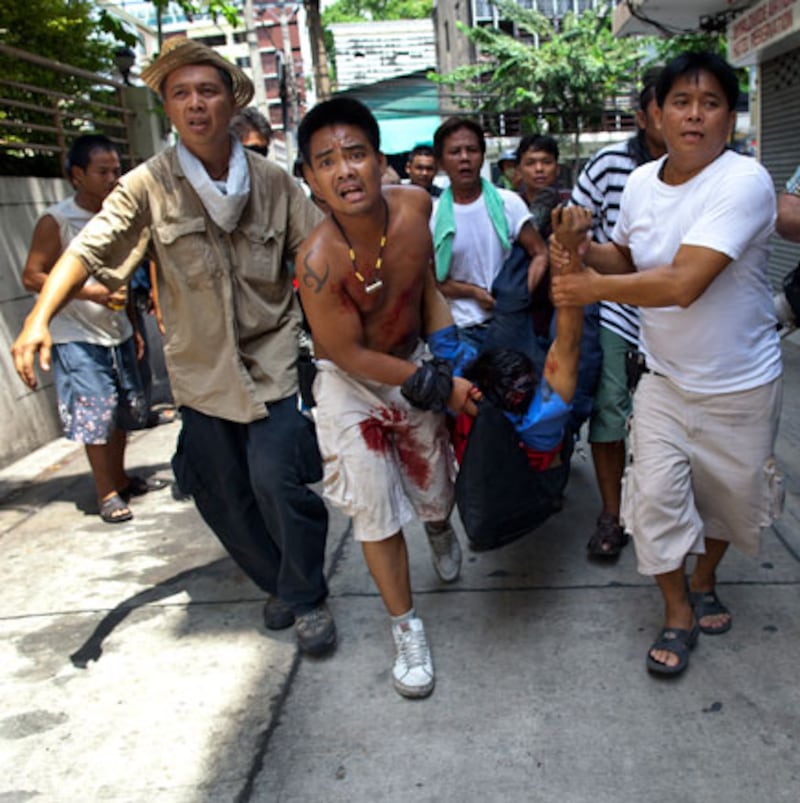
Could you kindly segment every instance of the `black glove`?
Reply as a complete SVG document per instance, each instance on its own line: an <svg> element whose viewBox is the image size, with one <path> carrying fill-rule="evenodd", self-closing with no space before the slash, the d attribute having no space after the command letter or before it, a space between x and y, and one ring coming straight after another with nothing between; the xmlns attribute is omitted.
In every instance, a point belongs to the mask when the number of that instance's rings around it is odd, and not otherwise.
<svg viewBox="0 0 800 803"><path fill-rule="evenodd" d="M452 391L452 368L448 362L437 357L423 363L401 386L401 393L414 407L439 413L446 410L448 401Z"/></svg>

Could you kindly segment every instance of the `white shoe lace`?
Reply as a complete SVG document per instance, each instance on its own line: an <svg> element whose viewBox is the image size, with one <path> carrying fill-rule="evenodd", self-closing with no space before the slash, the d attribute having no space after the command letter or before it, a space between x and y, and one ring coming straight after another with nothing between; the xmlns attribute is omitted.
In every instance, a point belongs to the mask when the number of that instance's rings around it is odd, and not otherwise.
<svg viewBox="0 0 800 803"><path fill-rule="evenodd" d="M427 662L429 653L425 634L422 628L416 630L409 627L406 629L400 628L400 638L399 649L400 655L407 668L415 668L420 666L424 666Z"/></svg>

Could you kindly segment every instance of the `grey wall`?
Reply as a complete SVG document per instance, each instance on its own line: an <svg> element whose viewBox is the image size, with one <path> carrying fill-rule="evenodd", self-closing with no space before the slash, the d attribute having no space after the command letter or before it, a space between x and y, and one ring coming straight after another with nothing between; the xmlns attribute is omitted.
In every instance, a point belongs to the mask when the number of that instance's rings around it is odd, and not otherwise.
<svg viewBox="0 0 800 803"><path fill-rule="evenodd" d="M9 349L35 299L22 286L21 275L36 220L46 207L68 195L72 190L65 180L25 177L0 177L0 417L0 468L61 435L52 380L49 374L40 374L40 389L32 393L19 379L14 369Z"/></svg>

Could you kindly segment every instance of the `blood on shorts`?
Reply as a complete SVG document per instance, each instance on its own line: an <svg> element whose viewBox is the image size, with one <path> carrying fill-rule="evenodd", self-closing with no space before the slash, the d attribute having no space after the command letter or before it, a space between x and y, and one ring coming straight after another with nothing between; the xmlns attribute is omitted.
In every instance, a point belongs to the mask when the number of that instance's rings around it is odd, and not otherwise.
<svg viewBox="0 0 800 803"><path fill-rule="evenodd" d="M431 467L428 461L420 455L417 444L410 438L405 442L397 446L398 457L403 465L407 476L416 486L424 490L429 486L431 478Z"/></svg>
<svg viewBox="0 0 800 803"><path fill-rule="evenodd" d="M368 449L384 454L388 454L391 447L391 440L388 433L383 424L377 417L370 417L360 422L359 424L362 436Z"/></svg>
<svg viewBox="0 0 800 803"><path fill-rule="evenodd" d="M394 449L408 479L421 489L427 489L431 480L431 465L422 455L420 445L412 435L410 427L403 412L399 409L391 407L376 410L375 414L360 422L359 426L365 445L372 451L387 455Z"/></svg>

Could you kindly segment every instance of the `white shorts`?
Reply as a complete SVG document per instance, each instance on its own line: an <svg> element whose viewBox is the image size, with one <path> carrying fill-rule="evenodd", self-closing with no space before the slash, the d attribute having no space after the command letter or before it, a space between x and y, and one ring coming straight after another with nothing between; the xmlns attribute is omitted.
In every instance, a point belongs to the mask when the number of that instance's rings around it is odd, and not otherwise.
<svg viewBox="0 0 800 803"><path fill-rule="evenodd" d="M329 502L352 518L354 536L357 541L379 541L394 535L416 515L423 521L445 521L450 514L454 501L455 463L443 415L416 409L402 396L399 387L353 378L328 360L319 360L313 390L317 405L314 409L318 439L324 467L324 495Z"/></svg>
<svg viewBox="0 0 800 803"><path fill-rule="evenodd" d="M623 478L621 519L634 538L639 572L646 575L662 574L679 569L688 553L703 554L705 537L729 542L750 556L757 556L762 528L771 524L781 513L783 502L783 479L773 455L782 396L782 378L748 391L710 395L685 392L665 377L645 373L636 389L629 445L631 460Z"/></svg>

